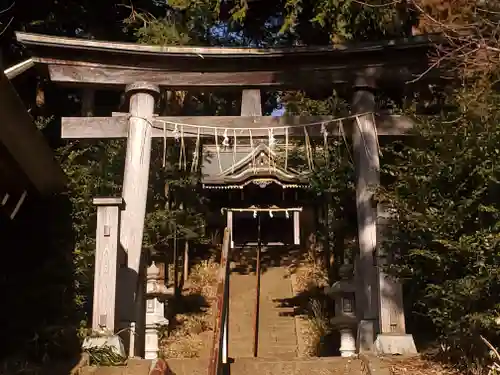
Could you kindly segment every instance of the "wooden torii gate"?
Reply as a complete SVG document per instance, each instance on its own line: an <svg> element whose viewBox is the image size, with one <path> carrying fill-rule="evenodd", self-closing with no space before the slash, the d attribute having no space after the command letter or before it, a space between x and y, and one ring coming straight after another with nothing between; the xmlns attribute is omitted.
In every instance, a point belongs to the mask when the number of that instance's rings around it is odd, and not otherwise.
<svg viewBox="0 0 500 375"><path fill-rule="evenodd" d="M122 198L97 201L102 211L98 225L98 240L95 291L100 297L95 296L93 327L105 326L114 330L117 317L136 323L141 345L137 345L135 355L143 355L144 331L143 268L141 259L152 137L173 137L171 130L164 132L164 123L197 125L216 124L221 129L251 129L254 138L267 137L270 127L276 137L285 135L282 127L332 122L336 118L329 116L290 116L278 117L262 116L260 89L269 87L294 88L346 85L352 88L352 113L358 115L354 125L346 123L345 132L352 137L357 175L356 196L359 247L358 290L356 297L359 315L358 343L360 351L372 351L376 334L406 337L401 288L398 283L387 278L375 262L377 246L377 209L373 199L373 187L379 186L379 171L378 136L403 135L411 128L411 123L403 117L376 115L375 91L385 84L400 84L425 67L429 39L422 37L401 42L393 41L369 45L311 48L273 49L178 47L160 47L53 37L33 34L17 33L17 39L32 51L34 62L47 67L52 81L85 87L82 114L92 116L92 92L88 85L125 89L129 102L129 114L115 113L110 117L76 117L62 119L62 138L127 138L126 156ZM172 89L232 87L242 90L241 116L158 117L154 114L155 102L161 88ZM124 290L131 294L115 309L116 273L127 273ZM125 267L127 272L119 271L116 259L120 245L127 255ZM341 135L338 127L333 125L327 129L330 136ZM214 137L213 129L200 128L201 135ZM321 136L319 127L310 127L310 137ZM303 129L291 128L290 136L303 136ZM198 135L185 132L185 137ZM100 291L103 285L108 285L104 291Z"/></svg>

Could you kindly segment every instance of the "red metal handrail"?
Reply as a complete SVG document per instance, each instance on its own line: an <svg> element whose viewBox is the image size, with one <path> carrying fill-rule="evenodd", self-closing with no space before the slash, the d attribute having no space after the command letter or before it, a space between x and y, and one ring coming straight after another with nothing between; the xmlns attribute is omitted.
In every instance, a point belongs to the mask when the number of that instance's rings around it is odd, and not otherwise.
<svg viewBox="0 0 500 375"><path fill-rule="evenodd" d="M219 275L217 290L217 309L215 322L213 343L209 366L208 375L222 375L225 363L227 365L228 341L228 330L229 308L229 254L230 232L227 227L224 232Z"/></svg>

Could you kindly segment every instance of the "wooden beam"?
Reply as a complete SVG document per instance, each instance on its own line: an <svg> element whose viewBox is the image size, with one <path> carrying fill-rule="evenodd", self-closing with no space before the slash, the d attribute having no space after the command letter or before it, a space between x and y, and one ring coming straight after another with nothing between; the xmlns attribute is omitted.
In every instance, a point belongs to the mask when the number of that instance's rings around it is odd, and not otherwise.
<svg viewBox="0 0 500 375"><path fill-rule="evenodd" d="M141 78L156 83L160 86L174 89L207 88L248 87L282 87L295 88L314 85L330 86L334 84L344 84L350 81L350 75L345 72L347 66L335 69L308 69L284 71L257 71L235 72L213 72L209 71L201 72L168 71L163 69L154 69L98 65L49 64L48 67L51 80L57 82L75 84L96 84L104 86L123 86L134 82ZM393 71L393 78L397 73Z"/></svg>
<svg viewBox="0 0 500 375"><path fill-rule="evenodd" d="M88 117L93 116L94 112L95 102L95 90L89 87L87 87L82 90L81 105L81 115L85 117Z"/></svg>
<svg viewBox="0 0 500 375"><path fill-rule="evenodd" d="M23 73L35 65L35 61L31 58L28 59L9 68L5 70L4 71L5 76L10 80L14 78Z"/></svg>
<svg viewBox="0 0 500 375"><path fill-rule="evenodd" d="M379 81L391 84L402 84L417 77L424 69L420 67L412 67L410 61L407 65L400 61L368 64L346 64L316 68L304 67L299 67L284 69L270 67L266 69L239 71L215 71L200 69L196 71L169 70L162 68L150 68L146 67L111 65L81 62L75 63L68 61L55 60L43 58L36 61L48 65L48 70L52 81L80 86L91 84L112 88L121 88L140 79L145 79L166 88L179 89L208 88L212 90L217 88L224 89L234 87L238 89L245 88L255 88L276 87L290 89L328 87L335 85L349 84L359 71L370 71Z"/></svg>
<svg viewBox="0 0 500 375"><path fill-rule="evenodd" d="M24 191L21 195L13 210L10 215L10 219L13 220L19 211L26 198L27 194L27 191Z"/></svg>
<svg viewBox="0 0 500 375"><path fill-rule="evenodd" d="M243 90L242 94L241 111L241 117L247 117L251 116L250 118L257 116L262 117L262 109L261 94L260 90L254 90Z"/></svg>
<svg viewBox="0 0 500 375"><path fill-rule="evenodd" d="M0 71L0 103L2 103L0 110L0 141L4 146L36 189L43 194L48 194L64 189L66 179L60 167L56 162L52 151L41 132L37 128L22 101L4 73Z"/></svg>
<svg viewBox="0 0 500 375"><path fill-rule="evenodd" d="M227 215L226 220L227 222L226 227L230 234L230 248L233 249L234 247L234 243L233 220L233 211L229 210L227 210L226 215Z"/></svg>
<svg viewBox="0 0 500 375"><path fill-rule="evenodd" d="M383 50L400 50L404 51L427 46L436 41L439 35L422 35L406 38L351 44L340 44L328 46L310 46L275 48L249 48L227 47L183 46L157 46L132 43L93 40L78 38L73 38L21 32L16 32L17 41L27 46L34 47L38 46L47 48L85 51L95 51L126 55L138 54L144 56L152 56L157 55L165 57L192 57L198 60L217 57L223 60L233 57L237 57L245 59L254 58L276 59L287 55L293 59L300 55L308 55L314 58L324 54L332 54L336 57L340 54L353 54L363 52L375 52Z"/></svg>
<svg viewBox="0 0 500 375"><path fill-rule="evenodd" d="M382 81L408 80L428 69L428 52L435 38L426 35L406 39L317 47L270 48L266 49L246 48L158 46L57 37L36 34L16 33L17 40L28 48L37 62L47 65L53 81L77 84L92 84L122 86L141 80L153 82L161 86L179 89L193 87L222 87L235 86L239 89L264 86L296 88L307 86L315 88L319 85L330 87L335 84L351 82L354 74L361 71L376 70Z"/></svg>
<svg viewBox="0 0 500 375"><path fill-rule="evenodd" d="M296 245L300 245L300 212L298 211L293 211L293 226L294 240L294 244Z"/></svg>
<svg viewBox="0 0 500 375"><path fill-rule="evenodd" d="M172 132L175 123L194 125L182 127L186 138L193 138L197 136L197 126L217 126L219 136L225 129L229 129L229 136L233 135L232 129L236 131L237 137L249 137L249 131L244 129L250 129L253 137L268 137L268 128L276 127L273 131L274 136L284 136L286 130L282 127L295 126L289 130L289 137L304 137L303 125L315 123L319 126L308 126L308 132L310 136L322 136L320 124L324 122L330 135L335 136L341 136L342 132L338 122L334 116L284 116L280 117L262 116L196 116L192 117L155 117L152 130L152 137L160 138L164 137L163 125L165 125L167 138L173 138ZM117 116L115 117L95 117L91 118L79 117L68 117L62 118L62 138L73 139L120 138L126 138L128 134L129 118L125 116ZM378 135L385 136L404 135L412 129L414 123L408 118L404 116L378 114L376 118ZM343 128L346 135L350 137L352 126L352 120L343 120ZM200 128L200 134L205 137L214 137L214 128Z"/></svg>

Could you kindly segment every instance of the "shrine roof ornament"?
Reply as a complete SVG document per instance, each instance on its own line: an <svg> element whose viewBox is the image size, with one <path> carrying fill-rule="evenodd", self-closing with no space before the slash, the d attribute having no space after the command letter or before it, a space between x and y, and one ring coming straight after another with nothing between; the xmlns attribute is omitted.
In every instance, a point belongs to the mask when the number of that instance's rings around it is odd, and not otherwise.
<svg viewBox="0 0 500 375"><path fill-rule="evenodd" d="M291 168L284 169L285 161L279 159L277 152L273 150L265 143L259 143L255 148L248 145L239 145L234 153L232 147L217 151L215 146L205 146L206 155L202 167L202 183L204 188L216 188L233 189L242 188L251 183L264 187L274 182L284 188L291 188L306 187L308 184L307 178L309 173L301 173Z"/></svg>

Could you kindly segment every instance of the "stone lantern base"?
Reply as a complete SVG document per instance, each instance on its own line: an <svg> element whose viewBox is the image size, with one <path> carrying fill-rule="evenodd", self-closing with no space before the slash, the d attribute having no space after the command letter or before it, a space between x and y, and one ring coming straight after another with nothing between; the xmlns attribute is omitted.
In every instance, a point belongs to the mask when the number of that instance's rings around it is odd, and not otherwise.
<svg viewBox="0 0 500 375"><path fill-rule="evenodd" d="M339 350L341 354L341 357L351 357L356 355L356 342L353 327L344 327L339 329L340 335L340 346Z"/></svg>

